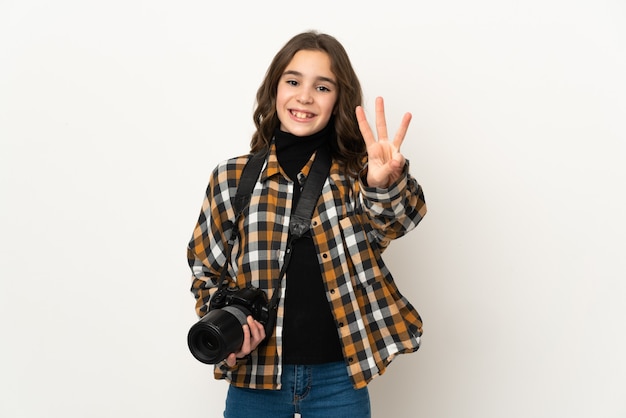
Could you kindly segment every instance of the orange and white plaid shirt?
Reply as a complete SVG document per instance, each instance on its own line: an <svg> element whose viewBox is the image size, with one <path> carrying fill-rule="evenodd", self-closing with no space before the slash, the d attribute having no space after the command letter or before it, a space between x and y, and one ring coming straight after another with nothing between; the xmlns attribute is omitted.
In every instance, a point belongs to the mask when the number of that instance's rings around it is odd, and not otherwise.
<svg viewBox="0 0 626 418"><path fill-rule="evenodd" d="M408 172L408 161L404 177L385 189L366 187L364 181L345 176L339 164L334 160L311 221L311 232L317 252L328 301L336 323L348 372L355 388L362 388L374 377L381 374L397 354L413 352L419 348L422 326L420 315L399 291L380 255L391 240L402 236L415 227L427 212L421 187ZM273 145L268 159L255 186L250 202L239 225L239 238L232 249L228 274L240 288L251 285L264 290L270 299L284 259L288 235L294 184L280 169ZM230 159L218 165L212 172L200 215L188 247L188 261L192 271L192 292L196 299L196 311L201 318L206 313L210 296L217 287L222 268L227 259L225 251L231 230L222 227L235 221L235 215L232 203L243 168L248 160L248 155ZM214 366L215 377L240 387L278 390L281 386L282 335L284 304L281 296L276 323L276 329L272 336L249 355L230 369L224 361ZM308 176L313 157L301 171L304 176ZM284 297L286 280L282 281L280 292Z"/></svg>

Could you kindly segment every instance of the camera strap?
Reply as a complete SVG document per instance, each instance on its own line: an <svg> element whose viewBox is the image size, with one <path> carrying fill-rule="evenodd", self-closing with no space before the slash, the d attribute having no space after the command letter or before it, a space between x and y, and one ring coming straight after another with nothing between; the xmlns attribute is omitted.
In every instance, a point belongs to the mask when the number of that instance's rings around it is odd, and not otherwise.
<svg viewBox="0 0 626 418"><path fill-rule="evenodd" d="M228 246L225 250L226 255L226 259L220 275L220 280L219 289L225 288L228 284L229 280L227 276L228 266L230 262L232 247L239 236L238 231L239 220L243 215L244 208L249 204L252 192L261 172L264 163L269 153L269 148L252 154L243 169L233 202L235 214L235 218L234 222L227 222L230 229L230 234L227 242Z"/></svg>
<svg viewBox="0 0 626 418"><path fill-rule="evenodd" d="M318 148L312 166L304 184L299 200L291 217L289 227L290 232L283 264L269 303L270 313L270 319L266 327L269 332L273 331L280 295L280 286L287 269L291 256L293 242L303 236L310 228L311 219L325 181L329 174L332 161L328 145ZM245 207L249 204L252 192L257 181L268 154L267 149L252 155L243 170L234 200L234 206L236 217L228 242L227 259L221 273L220 282L220 288L226 287L228 283L226 274L230 260L232 246L238 237L237 228Z"/></svg>
<svg viewBox="0 0 626 418"><path fill-rule="evenodd" d="M318 149L310 171L305 181L301 195L295 209L295 213L292 215L289 226L292 240L302 237L310 228L311 219L325 181L329 174L331 163L330 151L328 146L323 146Z"/></svg>
<svg viewBox="0 0 626 418"><path fill-rule="evenodd" d="M303 236L310 228L311 219L320 196L325 181L329 174L332 161L329 148L327 146L323 146L318 149L310 171L307 177L294 213L292 215L289 226L290 234L288 241L283 264L269 303L270 317L266 330L272 331L274 327L280 296L280 287L290 261L292 252L293 242Z"/></svg>

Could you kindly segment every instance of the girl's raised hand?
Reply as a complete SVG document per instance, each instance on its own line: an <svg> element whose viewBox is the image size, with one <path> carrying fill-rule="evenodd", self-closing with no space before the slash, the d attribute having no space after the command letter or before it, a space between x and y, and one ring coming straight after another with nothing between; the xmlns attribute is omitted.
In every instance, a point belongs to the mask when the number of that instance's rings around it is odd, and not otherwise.
<svg viewBox="0 0 626 418"><path fill-rule="evenodd" d="M364 110L361 106L357 106L356 111L356 115L359 127L365 142L368 156L368 167L367 180L368 186L373 187L387 188L394 182L399 179L402 174L405 162L405 158L400 152L400 145L402 144L412 117L410 113L405 113L403 117L399 128L391 142L388 137L384 108L384 102L382 97L377 97L375 102L376 126L378 141L375 137L366 118Z"/></svg>

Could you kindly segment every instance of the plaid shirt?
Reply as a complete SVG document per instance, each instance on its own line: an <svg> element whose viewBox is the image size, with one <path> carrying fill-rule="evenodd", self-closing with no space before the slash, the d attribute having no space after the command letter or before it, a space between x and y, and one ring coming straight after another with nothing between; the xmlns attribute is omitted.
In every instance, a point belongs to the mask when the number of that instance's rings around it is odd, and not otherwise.
<svg viewBox="0 0 626 418"><path fill-rule="evenodd" d="M422 324L419 314L399 292L390 273L381 258L381 254L391 240L400 237L415 227L427 211L421 188L413 177L408 174L408 162L405 176L386 189L366 187L363 181L346 177L337 162L333 161L329 177L326 181L311 222L311 228L328 300L336 323L347 368L355 388L362 388L373 378L381 374L397 354L413 352L419 348ZM250 202L239 225L240 237L233 247L228 273L240 287L251 285L266 291L270 299L284 259L286 247L294 183L285 176L278 163L273 145L268 160L255 186ZM188 247L188 261L192 271L192 292L196 299L196 311L200 317L206 314L208 301L216 286L226 259L225 249L231 231L221 227L234 221L235 215L232 203L242 170L248 159L247 155L227 160L216 167L211 176L199 219ZM280 389L285 280L283 280L275 332L269 339L230 369L224 361L215 365L215 377L241 387L268 389ZM313 157L301 171L304 176L308 175Z"/></svg>

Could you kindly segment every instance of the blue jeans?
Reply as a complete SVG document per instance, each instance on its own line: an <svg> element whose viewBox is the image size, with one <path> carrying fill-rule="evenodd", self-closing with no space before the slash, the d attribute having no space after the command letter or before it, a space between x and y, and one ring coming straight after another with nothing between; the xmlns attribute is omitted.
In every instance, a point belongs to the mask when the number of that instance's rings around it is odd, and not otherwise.
<svg viewBox="0 0 626 418"><path fill-rule="evenodd" d="M265 390L240 388L230 385L226 401L225 418L293 418L295 413L299 413L302 418L371 418L369 394L367 387L355 390L348 375L345 363L338 362L318 365L285 365L283 369L281 390Z"/></svg>

